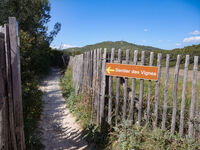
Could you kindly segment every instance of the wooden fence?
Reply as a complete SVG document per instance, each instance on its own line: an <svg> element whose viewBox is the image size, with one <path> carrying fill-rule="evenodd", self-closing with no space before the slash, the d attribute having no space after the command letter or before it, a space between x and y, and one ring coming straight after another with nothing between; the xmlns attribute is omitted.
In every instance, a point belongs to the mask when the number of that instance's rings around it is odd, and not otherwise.
<svg viewBox="0 0 200 150"><path fill-rule="evenodd" d="M0 150L25 150L25 144L23 124L22 98L21 91L21 85L20 64L19 41L18 30L18 26L15 17L9 17L9 24L5 24L4 27L0 26Z"/></svg>
<svg viewBox="0 0 200 150"><path fill-rule="evenodd" d="M122 50L118 49L118 58L115 58L115 50L113 49L109 50L100 48L93 51L88 52L74 57L70 57L69 65L73 66L73 77L76 94L84 92L85 88L92 96L92 106L94 109L94 116L96 123L102 125L105 121L111 125L116 125L124 119L130 120L132 124L144 125L148 124L154 128L160 128L164 130L170 130L172 134L178 133L183 136L194 137L200 137L200 111L199 107L200 101L200 86L199 88L200 81L197 79L198 75L198 63L199 57L190 58L188 54L185 58L185 65L181 66L181 60L182 62L181 55L178 55L175 67L170 67L170 54L164 55L160 54L154 55L154 52L148 52L142 51L140 54L136 49L133 54L133 58L130 59L130 51L126 49L126 55L122 55ZM121 63L153 66L157 66L159 69L157 81L138 79L134 79L118 77L106 76L106 62L113 63ZM189 66L190 59L194 59L193 67L192 78L189 82L188 78ZM180 77L180 67L184 68L184 74ZM191 87L187 86L191 85Z"/></svg>

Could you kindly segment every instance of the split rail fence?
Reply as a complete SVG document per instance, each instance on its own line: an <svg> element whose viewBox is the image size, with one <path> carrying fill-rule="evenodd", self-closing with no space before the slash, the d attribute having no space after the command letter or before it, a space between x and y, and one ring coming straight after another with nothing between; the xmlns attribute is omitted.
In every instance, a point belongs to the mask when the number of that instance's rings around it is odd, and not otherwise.
<svg viewBox="0 0 200 150"><path fill-rule="evenodd" d="M9 17L9 24L5 24L4 26L0 26L0 150L24 150L25 148L24 129L23 122L22 99L21 90L21 86L20 63L19 42L18 31L18 27L17 22L15 17Z"/></svg>
<svg viewBox="0 0 200 150"><path fill-rule="evenodd" d="M200 93L199 89L197 89L198 79L198 64L199 56L192 58L187 54L185 58L184 73L181 85L178 82L181 78L179 73L181 60L181 55L177 56L176 64L173 71L173 79L171 87L169 87L170 75L170 55L168 54L162 58L162 54L158 53L156 57L152 51L149 56L144 54L148 52L142 51L140 54L137 49L134 52L133 58L130 59L130 51L126 50L125 58L121 55L123 51L119 48L118 52L113 49L109 51L105 48L103 52L101 47L93 51L87 52L83 54L70 57L69 65L73 66L73 78L76 94L84 92L85 87L92 95L92 106L94 109L94 117L97 124L101 125L105 122L111 125L116 125L124 119L130 120L132 124L144 125L148 124L154 128L160 128L164 130L170 130L172 134L178 133L183 136L192 137L200 137L200 111L199 107L200 101L200 96L198 97ZM124 62L129 65L131 59L131 64L138 65L146 65L151 66L156 65L159 69L158 76L158 80L154 81L141 79L134 79L118 77L106 76L106 63L120 63ZM191 88L188 88L188 79L189 65L190 59L194 59L192 75ZM163 77L163 89L160 88L161 80L161 73ZM138 93L136 95L136 89L138 83L139 84ZM182 87L181 92L178 93L178 86ZM118 53L118 58L114 58L116 53ZM188 100L187 95L191 93L192 93ZM173 105L168 105L170 100ZM181 96L181 102L177 100ZM145 90L144 92L145 85L147 89L145 94ZM153 61L157 58L157 63ZM173 93L169 97L169 92ZM147 81L147 85L143 83ZM189 105L187 110L186 105ZM163 96L160 96L162 92ZM163 64L163 59L165 63Z"/></svg>

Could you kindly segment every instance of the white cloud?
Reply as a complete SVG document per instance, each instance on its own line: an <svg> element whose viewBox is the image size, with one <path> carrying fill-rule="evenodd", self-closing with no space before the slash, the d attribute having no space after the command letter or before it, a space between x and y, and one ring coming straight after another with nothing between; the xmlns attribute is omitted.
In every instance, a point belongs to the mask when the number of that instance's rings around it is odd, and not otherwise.
<svg viewBox="0 0 200 150"><path fill-rule="evenodd" d="M162 42L164 40L158 40L158 42Z"/></svg>
<svg viewBox="0 0 200 150"><path fill-rule="evenodd" d="M148 32L149 30L148 29L144 29L144 32Z"/></svg>
<svg viewBox="0 0 200 150"><path fill-rule="evenodd" d="M147 40L142 40L143 43L147 42L145 41Z"/></svg>
<svg viewBox="0 0 200 150"><path fill-rule="evenodd" d="M52 49L60 49L61 50L69 48L78 47L78 46L71 45L67 44L61 44L60 46L56 46L56 45L51 46Z"/></svg>
<svg viewBox="0 0 200 150"><path fill-rule="evenodd" d="M174 44L177 46L181 46L183 44L179 43Z"/></svg>
<svg viewBox="0 0 200 150"><path fill-rule="evenodd" d="M167 40L167 42L171 42L173 40Z"/></svg>
<svg viewBox="0 0 200 150"><path fill-rule="evenodd" d="M59 49L65 49L70 48L77 47L77 46L66 44L61 44Z"/></svg>
<svg viewBox="0 0 200 150"><path fill-rule="evenodd" d="M189 33L192 35L200 35L200 31L196 30L192 32Z"/></svg>
<svg viewBox="0 0 200 150"><path fill-rule="evenodd" d="M200 36L193 36L195 37L184 38L183 42L192 43L200 43Z"/></svg>

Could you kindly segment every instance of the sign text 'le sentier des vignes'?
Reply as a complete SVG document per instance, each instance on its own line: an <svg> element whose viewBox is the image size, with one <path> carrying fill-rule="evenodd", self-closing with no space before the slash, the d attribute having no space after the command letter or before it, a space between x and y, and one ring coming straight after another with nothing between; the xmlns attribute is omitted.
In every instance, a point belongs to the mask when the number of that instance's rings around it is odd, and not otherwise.
<svg viewBox="0 0 200 150"><path fill-rule="evenodd" d="M150 66L143 66L135 65L123 64L119 64L107 63L106 66L106 75L113 76L125 77L141 79L152 80L157 80L158 78L158 72L159 68L158 67Z"/></svg>

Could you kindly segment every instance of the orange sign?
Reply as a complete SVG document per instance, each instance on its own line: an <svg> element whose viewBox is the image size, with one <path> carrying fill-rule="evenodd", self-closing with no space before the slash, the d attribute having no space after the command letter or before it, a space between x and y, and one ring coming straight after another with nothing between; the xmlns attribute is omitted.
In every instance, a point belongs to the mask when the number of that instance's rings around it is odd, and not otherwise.
<svg viewBox="0 0 200 150"><path fill-rule="evenodd" d="M148 66L131 65L127 64L119 64L107 63L106 66L106 75L115 76L125 77L134 78L142 79L153 80L157 80L158 78L158 67Z"/></svg>

